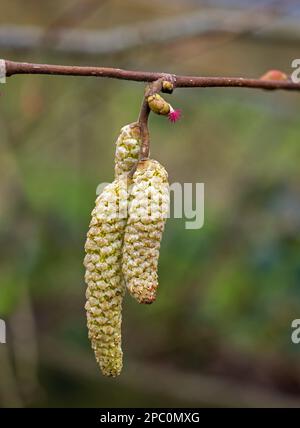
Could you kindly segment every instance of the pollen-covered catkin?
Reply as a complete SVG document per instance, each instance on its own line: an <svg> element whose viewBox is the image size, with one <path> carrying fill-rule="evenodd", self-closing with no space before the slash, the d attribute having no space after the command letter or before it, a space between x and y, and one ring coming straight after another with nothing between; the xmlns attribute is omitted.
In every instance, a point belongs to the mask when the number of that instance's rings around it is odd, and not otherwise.
<svg viewBox="0 0 300 428"><path fill-rule="evenodd" d="M151 303L155 300L158 284L158 276L157 272L160 246L163 231L169 208L169 191L168 176L166 170L157 161L150 159L139 161L138 165L132 179L132 184L130 188L129 208L127 224L125 230L123 253L122 268L126 285L130 293L140 303Z"/></svg>
<svg viewBox="0 0 300 428"><path fill-rule="evenodd" d="M141 128L138 122L134 122L123 127L118 138L116 142L115 161L115 176L118 177L123 176L128 174L134 166L138 160L141 143Z"/></svg>
<svg viewBox="0 0 300 428"><path fill-rule="evenodd" d="M122 310L122 302L125 289L121 269L121 260L123 240L127 214L127 180L121 178L106 186L96 201L96 205L93 211L85 247L86 254L84 264L86 269L85 280L87 284L86 299L87 322L90 340L97 360L104 375L114 377L120 374L122 366L121 332Z"/></svg>
<svg viewBox="0 0 300 428"><path fill-rule="evenodd" d="M102 194L97 198L95 207L92 213L92 217L85 247L86 255L84 262L86 269L85 279L87 284L86 296L87 300L86 306L89 335L96 358L104 375L111 376L116 376L120 374L122 367L121 332L122 312L122 302L125 289L121 266L123 240L128 213L127 206L127 176L138 160L141 142L141 129L138 122L134 122L123 127L116 142L115 163L115 175L116 179L113 183L106 186Z"/></svg>

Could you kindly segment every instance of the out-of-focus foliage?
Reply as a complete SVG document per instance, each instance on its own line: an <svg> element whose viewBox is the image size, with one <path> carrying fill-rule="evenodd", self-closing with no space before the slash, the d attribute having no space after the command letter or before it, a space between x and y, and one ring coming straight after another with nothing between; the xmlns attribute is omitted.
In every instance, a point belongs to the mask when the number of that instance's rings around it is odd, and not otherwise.
<svg viewBox="0 0 300 428"><path fill-rule="evenodd" d="M167 99L183 110L183 120L173 126L164 117L150 117L151 155L168 168L171 182L205 182L205 226L199 230L185 230L184 219L169 219L161 248L160 269L160 289L157 302L150 306L139 306L127 296L125 304L123 320L125 363L124 372L136 362L163 365L183 371L224 376L300 396L299 353L300 347L291 343L291 321L299 317L300 281L300 197L299 162L300 155L299 94L278 93L231 89L180 89ZM24 405L45 406L184 406L192 403L166 393L156 394L149 383L103 379L94 363L94 382L87 381L76 372L65 373L64 357L71 358L78 348L93 365L93 355L88 344L84 310L83 247L97 184L113 180L114 143L120 127L136 120L143 92L143 85L130 82L75 77L15 76L1 87L0 112L0 241L0 318L6 319L9 329L8 344L0 346L7 363L12 362L3 350L5 346L15 355L19 369L16 379L30 367L39 380L32 380L33 390L23 392L22 383L13 387L14 375L0 375L0 404L15 405L20 397ZM110 58L67 58L46 56L39 52L19 54L5 52L5 57L44 62L112 65L127 68L161 70L187 74L228 74L258 76L267 69L277 67L289 72L291 60L299 56L298 47L278 42L262 44L250 40L238 38L227 43L213 45L206 49L203 41L196 39L161 47L150 47ZM61 354L55 355L56 366L49 364L50 340L62 345ZM40 5L29 14L36 23L43 24ZM135 2L128 2L121 13L130 15ZM11 400L5 400L5 386L10 384ZM26 352L36 346L35 359ZM193 404L200 405L196 396Z"/></svg>

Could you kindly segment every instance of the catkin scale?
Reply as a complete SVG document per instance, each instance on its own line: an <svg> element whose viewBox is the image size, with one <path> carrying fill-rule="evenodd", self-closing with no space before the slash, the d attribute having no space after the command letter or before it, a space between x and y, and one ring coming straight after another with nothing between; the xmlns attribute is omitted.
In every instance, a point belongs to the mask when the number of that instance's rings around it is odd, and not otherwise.
<svg viewBox="0 0 300 428"><path fill-rule="evenodd" d="M121 327L122 319L122 302L125 289L121 266L123 241L127 217L128 187L127 175L137 161L141 142L141 131L138 123L133 123L122 128L116 143L115 164L115 181L107 186L96 200L96 204L94 208L85 246L86 255L84 261L84 265L86 269L85 280L87 286L86 295L87 301L85 307L87 315L87 325L92 347L102 372L106 376L118 376L122 369Z"/></svg>
<svg viewBox="0 0 300 428"><path fill-rule="evenodd" d="M157 161L150 159L139 161L135 172L132 179L130 190L128 218L124 236L122 270L127 288L132 296L140 303L152 303L156 298L156 294L158 286L158 277L157 273L160 244L169 208L169 191L168 176L166 170Z"/></svg>

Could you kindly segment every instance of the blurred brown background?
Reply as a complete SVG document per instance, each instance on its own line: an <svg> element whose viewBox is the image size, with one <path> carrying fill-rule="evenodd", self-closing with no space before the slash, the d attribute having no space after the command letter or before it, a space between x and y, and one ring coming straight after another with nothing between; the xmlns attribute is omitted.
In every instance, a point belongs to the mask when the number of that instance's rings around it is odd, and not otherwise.
<svg viewBox="0 0 300 428"><path fill-rule="evenodd" d="M7 322L7 345L0 345L0 405L34 407L219 406L298 406L300 402L300 346L291 342L291 321L300 317L300 200L299 159L300 153L299 94L241 89L180 89L168 98L174 107L183 108L183 119L172 127L165 118L151 117L152 156L164 164L169 172L171 182L205 182L205 226L200 230L184 230L184 220L172 219L168 221L161 249L159 298L154 305L145 308L126 298L123 317L124 370L119 379L106 379L100 374L88 341L84 308L83 247L97 184L113 179L114 143L120 127L137 119L144 84L95 78L36 76L13 76L1 87L0 110L0 317ZM108 66L183 74L258 77L270 68L278 68L290 74L292 59L299 57L300 7L297 1L197 1L71 0L50 2L3 0L0 19L0 56L7 59L34 62Z"/></svg>

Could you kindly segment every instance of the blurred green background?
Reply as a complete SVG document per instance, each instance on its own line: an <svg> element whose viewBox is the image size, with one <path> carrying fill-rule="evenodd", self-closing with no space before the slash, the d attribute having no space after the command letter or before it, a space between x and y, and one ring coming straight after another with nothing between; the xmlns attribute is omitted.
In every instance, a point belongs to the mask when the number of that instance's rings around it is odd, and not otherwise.
<svg viewBox="0 0 300 428"><path fill-rule="evenodd" d="M97 366L87 338L85 314L83 248L97 184L113 180L114 143L121 127L137 118L144 84L123 81L92 78L19 75L10 78L1 86L0 109L0 317L7 322L7 345L0 345L0 406L58 407L245 406L297 406L300 401L300 346L291 342L291 321L300 317L300 196L299 163L300 155L299 94L242 89L180 89L167 97L173 106L183 109L183 119L174 126L158 115L150 117L151 155L167 168L171 182L205 182L205 226L199 230L185 230L184 219L169 219L162 243L159 272L160 288L157 302L150 306L140 306L126 296L123 314L124 371L118 379L104 379ZM290 74L290 62L299 56L299 39L275 37L257 38L247 31L215 33L194 35L102 54L59 52L45 41L45 47L23 48L13 43L2 44L0 56L11 60L82 65L98 65L183 74L258 77L268 69L278 68ZM83 29L132 28L142 21L180 17L203 9L203 17L211 5L200 1L104 1L90 2L87 10L81 8L84 1L49 2L2 0L0 30L7 26L40 26L51 39L61 26ZM222 7L243 6L246 15L250 2L222 2ZM254 12L259 16L262 5L255 1ZM266 7L262 13L276 13Z"/></svg>

